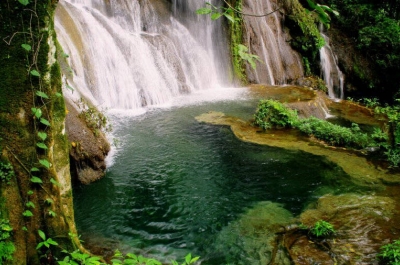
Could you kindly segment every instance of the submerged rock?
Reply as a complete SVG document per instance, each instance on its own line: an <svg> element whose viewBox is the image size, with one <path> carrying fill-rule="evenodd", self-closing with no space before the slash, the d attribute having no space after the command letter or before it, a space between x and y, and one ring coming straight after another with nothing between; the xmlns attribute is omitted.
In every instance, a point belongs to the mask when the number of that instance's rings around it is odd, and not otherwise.
<svg viewBox="0 0 400 265"><path fill-rule="evenodd" d="M392 198L371 195L363 196L356 194L343 194L338 196L328 195L322 197L315 203L314 208L309 209L302 213L299 220L304 224L310 227L314 225L316 221L321 220L329 221L334 227L336 231L335 236L320 241L316 240L312 241L305 233L289 233L284 236L284 242L294 264L378 264L377 254L381 246L390 242L389 240L398 237L400 230L396 227L399 220L399 213L396 207L396 201Z"/></svg>
<svg viewBox="0 0 400 265"><path fill-rule="evenodd" d="M234 264L250 264L254 265L269 264L281 264L279 265L291 264L290 260L285 251L280 248L277 238L277 233L280 233L284 227L293 221L293 216L289 211L283 208L280 204L267 201L259 203L241 216L238 220L231 223L225 228L221 232L213 248L224 254L227 258L226 262Z"/></svg>
<svg viewBox="0 0 400 265"><path fill-rule="evenodd" d="M224 125L229 126L237 138L243 141L257 144L273 146L293 150L300 150L317 155L324 156L330 161L338 165L350 176L353 183L359 186L378 189L384 189L386 184L400 184L400 179L398 174L391 173L388 169L380 168L368 161L366 157L358 153L351 152L343 148L330 147L311 140L298 132L291 130L269 130L266 133L259 128L254 126L249 122L244 121L238 118L226 116L223 112L209 112L196 117L197 121L217 125Z"/></svg>

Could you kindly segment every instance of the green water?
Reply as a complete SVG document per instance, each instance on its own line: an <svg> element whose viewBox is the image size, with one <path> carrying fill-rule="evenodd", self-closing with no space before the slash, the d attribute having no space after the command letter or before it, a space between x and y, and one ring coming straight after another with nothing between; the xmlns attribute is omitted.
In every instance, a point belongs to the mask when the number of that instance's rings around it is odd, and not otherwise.
<svg viewBox="0 0 400 265"><path fill-rule="evenodd" d="M309 203L315 201L323 192L337 192L352 189L346 181L347 176L340 168L320 157L299 151L290 151L282 149L245 143L237 140L228 128L198 123L193 117L210 110L219 111L249 119L255 108L254 101L240 101L236 102L221 102L175 108L154 110L140 116L134 117L119 115L113 117L114 133L121 143L114 158L114 162L103 179L88 186L77 186L74 191L75 212L78 229L83 238L99 238L97 244L101 245L104 238L117 242L116 247L125 251L136 252L168 260L181 257L190 252L203 258L203 264L222 264L229 255L229 250L219 251L218 244L224 244L220 234L222 230L226 235L228 225L236 220L244 213L261 202L268 201L277 203L288 212L295 216Z"/></svg>

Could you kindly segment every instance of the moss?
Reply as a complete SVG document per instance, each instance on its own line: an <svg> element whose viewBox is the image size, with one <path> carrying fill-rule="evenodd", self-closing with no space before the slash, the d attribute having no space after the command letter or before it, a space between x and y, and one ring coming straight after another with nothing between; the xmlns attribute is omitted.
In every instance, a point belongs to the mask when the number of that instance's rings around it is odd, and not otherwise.
<svg viewBox="0 0 400 265"><path fill-rule="evenodd" d="M235 23L230 23L230 38L231 52L232 60L234 75L243 85L248 83L244 64L242 58L238 54L238 50L237 46L243 43L243 19L241 15L233 11L231 14L235 21ZM236 9L241 10L242 4L242 0L232 1L232 4Z"/></svg>
<svg viewBox="0 0 400 265"><path fill-rule="evenodd" d="M0 35L5 36L5 41L0 42L0 62L2 66L0 70L0 128L1 147L14 166L17 178L5 196L10 204L4 206L4 210L10 212L10 219L15 220L19 227L26 226L31 233L16 233L15 240L26 251L18 251L18 264L39 264L39 256L35 247L39 239L36 230L41 229L50 237L58 236L62 238L58 243L64 248L69 249L79 245L79 241L70 240L67 234L71 231L76 233L73 215L69 173L68 143L66 136L61 133L64 128L65 111L64 100L55 93L61 93L61 79L60 68L58 64L52 64L55 60L54 43L55 34L53 26L54 5L52 1L40 0L32 0L29 5L23 6L17 1L0 1ZM47 159L53 166L48 170L44 168L34 176L42 178L43 184L39 186L30 182L31 176L28 171L32 166L41 167L37 159ZM22 220L21 216L27 199L35 203L34 216L28 219ZM50 122L51 126L46 126L34 119L31 109L33 106L40 107L44 117ZM35 144L38 140L37 130L47 133L46 143L48 150L38 149ZM48 206L43 203L50 195L56 203L51 208L58 216L48 217ZM63 190L51 183L50 179L63 180ZM51 99L45 99L34 95L39 90L47 94ZM40 77L30 75L29 71L34 69L40 72ZM20 44L29 44L33 50L27 51ZM33 196L26 195L29 190L35 191ZM12 204L16 210L7 207Z"/></svg>
<svg viewBox="0 0 400 265"><path fill-rule="evenodd" d="M291 35L293 39L291 41L291 46L299 52L305 57L306 57L311 66L315 70L319 68L316 62L317 56L320 48L324 46L325 42L318 29L317 24L318 23L312 15L302 6L298 0L293 0L285 3L285 8L288 13L287 18L288 18L285 22L286 26L290 29Z"/></svg>

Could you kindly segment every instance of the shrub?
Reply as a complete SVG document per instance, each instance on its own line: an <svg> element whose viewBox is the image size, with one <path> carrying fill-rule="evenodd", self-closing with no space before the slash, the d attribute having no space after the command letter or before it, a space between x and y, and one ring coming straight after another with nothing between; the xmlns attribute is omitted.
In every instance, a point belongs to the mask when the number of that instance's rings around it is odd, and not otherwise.
<svg viewBox="0 0 400 265"><path fill-rule="evenodd" d="M381 249L380 254L379 252L378 257L384 261L388 264L395 265L399 265L400 263L400 240L397 240L392 243L382 246Z"/></svg>
<svg viewBox="0 0 400 265"><path fill-rule="evenodd" d="M353 124L351 129L349 128L333 124L325 120L323 120L313 117L311 117L306 119L300 120L297 126L299 130L308 135L311 135L318 139L326 142L331 145L338 146L346 146L358 148L363 148L367 146L371 141L367 134L361 132L357 124Z"/></svg>
<svg viewBox="0 0 400 265"><path fill-rule="evenodd" d="M287 107L283 104L275 100L268 99L266 100L261 100L258 105L257 110L255 116L254 114L255 121L254 123L265 130L271 128L289 128L294 127L298 120L297 112Z"/></svg>
<svg viewBox="0 0 400 265"><path fill-rule="evenodd" d="M314 225L310 230L310 231L314 236L319 237L326 237L335 234L335 230L332 224L328 222L323 220L318 220Z"/></svg>
<svg viewBox="0 0 400 265"><path fill-rule="evenodd" d="M13 243L7 240L11 237L12 228L10 225L8 220L4 219L0 219L0 263L1 265L3 261L8 261L12 260L13 256L13 254L15 251L15 247Z"/></svg>

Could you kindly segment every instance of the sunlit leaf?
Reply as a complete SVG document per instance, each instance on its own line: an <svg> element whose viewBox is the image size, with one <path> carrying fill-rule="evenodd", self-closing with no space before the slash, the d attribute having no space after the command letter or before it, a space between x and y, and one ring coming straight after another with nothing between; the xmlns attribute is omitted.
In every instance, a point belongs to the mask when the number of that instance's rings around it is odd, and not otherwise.
<svg viewBox="0 0 400 265"><path fill-rule="evenodd" d="M201 9L197 9L196 12L197 14L202 15L210 14L212 11L210 8L199 8Z"/></svg>
<svg viewBox="0 0 400 265"><path fill-rule="evenodd" d="M235 21L233 17L230 15L225 13L223 14L231 23L235 23Z"/></svg>
<svg viewBox="0 0 400 265"><path fill-rule="evenodd" d="M31 108L31 109L33 113L36 117L37 118L39 119L42 115L42 112L40 108Z"/></svg>
<svg viewBox="0 0 400 265"><path fill-rule="evenodd" d="M44 141L47 137L47 134L44 132L38 132L38 134L37 134L40 139Z"/></svg>
<svg viewBox="0 0 400 265"><path fill-rule="evenodd" d="M213 20L216 20L220 18L222 15L223 14L216 12L218 13L214 13L211 15L211 19Z"/></svg>
<svg viewBox="0 0 400 265"><path fill-rule="evenodd" d="M35 208L35 204L31 201L28 201L25 205L30 208Z"/></svg>
<svg viewBox="0 0 400 265"><path fill-rule="evenodd" d="M40 74L37 70L33 70L30 72L32 76L40 77Z"/></svg>
<svg viewBox="0 0 400 265"><path fill-rule="evenodd" d="M36 95L43 98L48 99L49 99L48 95L45 93L41 91L36 91Z"/></svg>
<svg viewBox="0 0 400 265"><path fill-rule="evenodd" d="M43 183L41 179L35 176L33 176L30 180L31 182L40 184Z"/></svg>
<svg viewBox="0 0 400 265"><path fill-rule="evenodd" d="M44 240L46 240L46 238L45 234L42 230L38 230L38 233L40 237Z"/></svg>
<svg viewBox="0 0 400 265"><path fill-rule="evenodd" d="M41 159L40 161L39 159L39 163L48 169L51 167L51 163L49 161L45 159Z"/></svg>
<svg viewBox="0 0 400 265"><path fill-rule="evenodd" d="M43 125L51 126L48 120L43 118L41 118L40 121L40 123L45 124Z"/></svg>
<svg viewBox="0 0 400 265"><path fill-rule="evenodd" d="M36 144L37 146L38 147L42 149L48 149L47 145L41 142L40 142Z"/></svg>
<svg viewBox="0 0 400 265"><path fill-rule="evenodd" d="M26 51L30 51L31 50L31 46L28 44L23 44L20 46L26 50Z"/></svg>
<svg viewBox="0 0 400 265"><path fill-rule="evenodd" d="M27 210L23 212L22 215L26 217L32 217L33 215L33 213L29 210Z"/></svg>
<svg viewBox="0 0 400 265"><path fill-rule="evenodd" d="M21 4L25 6L29 4L29 0L18 0Z"/></svg>

